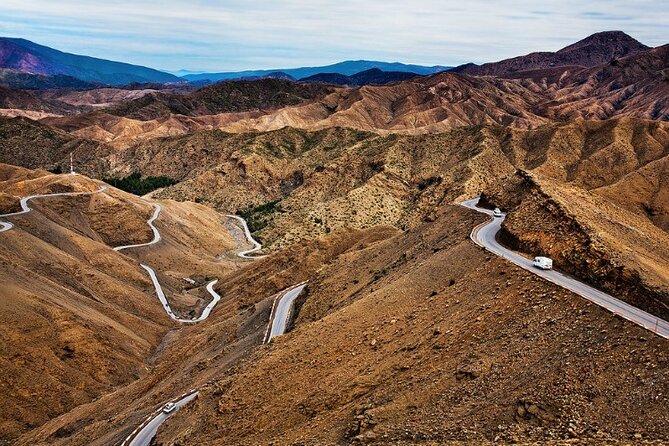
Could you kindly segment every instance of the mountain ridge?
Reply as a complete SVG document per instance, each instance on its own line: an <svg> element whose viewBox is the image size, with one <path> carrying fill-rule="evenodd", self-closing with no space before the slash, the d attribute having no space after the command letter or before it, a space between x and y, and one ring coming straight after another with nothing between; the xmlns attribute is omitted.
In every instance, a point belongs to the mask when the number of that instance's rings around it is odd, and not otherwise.
<svg viewBox="0 0 669 446"><path fill-rule="evenodd" d="M615 59L639 53L651 49L625 33L621 31L603 31L591 35L565 47L555 52L535 52L498 61L478 65L471 63L454 68L453 71L468 74L476 75L520 77L523 72L534 70L549 69L556 67L590 67L605 63Z"/></svg>
<svg viewBox="0 0 669 446"><path fill-rule="evenodd" d="M29 74L56 75L67 75L86 81L93 81L113 85L121 85L133 82L177 82L181 80L177 76L147 67L92 57L67 53L20 38L0 37L0 68L10 69Z"/></svg>
<svg viewBox="0 0 669 446"><path fill-rule="evenodd" d="M289 75L297 79L301 79L307 77L323 73L335 73L350 76L370 69L377 68L383 71L406 72L410 72L423 75L427 75L450 69L453 67L439 65L431 66L426 66L411 64L405 64L398 62L389 62L358 60L348 60L341 62L324 66L291 68L283 69L249 70L233 72L190 74L184 76L182 78L190 81L207 80L212 81L229 80L252 76L263 76L275 72L281 72Z"/></svg>
<svg viewBox="0 0 669 446"><path fill-rule="evenodd" d="M346 86L361 86L373 84L384 84L406 80L416 77L421 75L412 72L384 71L378 68L373 68L348 76L337 73L320 73L315 75L300 79L300 82L332 84Z"/></svg>

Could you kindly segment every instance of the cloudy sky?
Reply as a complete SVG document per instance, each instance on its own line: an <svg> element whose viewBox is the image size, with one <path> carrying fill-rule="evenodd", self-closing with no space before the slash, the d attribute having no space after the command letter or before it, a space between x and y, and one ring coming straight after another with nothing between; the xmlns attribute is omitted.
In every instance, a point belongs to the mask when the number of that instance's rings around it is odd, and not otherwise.
<svg viewBox="0 0 669 446"><path fill-rule="evenodd" d="M0 35L24 38L65 51L144 65L167 70L182 69L216 71L322 65L348 59L368 59L432 65L457 65L462 63L491 61L539 50L555 50L595 32L605 30L622 30L648 45L655 46L669 42L669 0L349 0L74 0L0 0Z"/></svg>

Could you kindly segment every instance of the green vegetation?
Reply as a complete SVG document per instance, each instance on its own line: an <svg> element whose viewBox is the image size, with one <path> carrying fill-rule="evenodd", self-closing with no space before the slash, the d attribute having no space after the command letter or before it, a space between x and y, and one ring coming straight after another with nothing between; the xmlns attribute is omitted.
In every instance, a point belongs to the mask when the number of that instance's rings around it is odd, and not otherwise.
<svg viewBox="0 0 669 446"><path fill-rule="evenodd" d="M123 178L104 178L103 181L119 189L141 196L157 189L173 185L179 182L177 180L164 176L149 176L142 179L139 173L133 173Z"/></svg>
<svg viewBox="0 0 669 446"><path fill-rule="evenodd" d="M280 200L277 200L256 206L251 206L244 210L238 210L236 213L245 219L249 228L252 233L259 231L268 225L272 215L276 212L281 212Z"/></svg>

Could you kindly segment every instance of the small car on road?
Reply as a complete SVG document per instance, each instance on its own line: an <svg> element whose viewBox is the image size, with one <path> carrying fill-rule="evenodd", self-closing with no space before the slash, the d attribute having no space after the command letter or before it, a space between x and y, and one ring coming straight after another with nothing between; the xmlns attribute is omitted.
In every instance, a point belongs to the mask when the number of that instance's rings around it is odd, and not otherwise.
<svg viewBox="0 0 669 446"><path fill-rule="evenodd" d="M176 409L176 404L172 402L168 402L170 403L165 404L162 409L162 412L166 414L170 413Z"/></svg>
<svg viewBox="0 0 669 446"><path fill-rule="evenodd" d="M493 216L496 217L501 217L502 215L502 213L500 209L499 208L495 208L493 212Z"/></svg>
<svg viewBox="0 0 669 446"><path fill-rule="evenodd" d="M534 258L533 266L544 270L548 270L552 269L553 263L552 259L551 259L547 257L540 256L538 256Z"/></svg>

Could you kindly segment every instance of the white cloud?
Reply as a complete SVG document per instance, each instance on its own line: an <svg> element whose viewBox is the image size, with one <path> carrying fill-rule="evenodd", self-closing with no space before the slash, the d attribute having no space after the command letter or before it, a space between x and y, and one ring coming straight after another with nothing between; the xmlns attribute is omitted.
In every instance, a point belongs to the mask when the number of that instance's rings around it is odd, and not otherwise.
<svg viewBox="0 0 669 446"><path fill-rule="evenodd" d="M555 50L599 30L622 29L650 46L669 42L669 7L666 0L619 0L559 1L499 0L495 2L480 0L459 1L414 0L410 2L395 0L274 0L270 1L154 0L85 1L81 0L3 0L0 9L3 18L0 33L29 39L64 50L168 69L232 70L250 68L276 68L329 63L345 59L365 58L429 64L455 64L496 60L538 50Z"/></svg>

